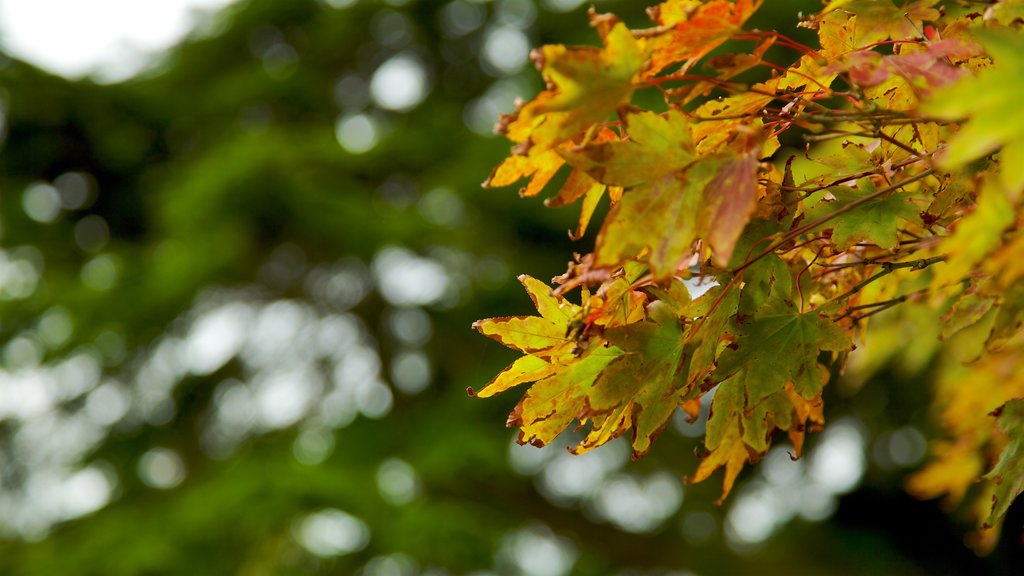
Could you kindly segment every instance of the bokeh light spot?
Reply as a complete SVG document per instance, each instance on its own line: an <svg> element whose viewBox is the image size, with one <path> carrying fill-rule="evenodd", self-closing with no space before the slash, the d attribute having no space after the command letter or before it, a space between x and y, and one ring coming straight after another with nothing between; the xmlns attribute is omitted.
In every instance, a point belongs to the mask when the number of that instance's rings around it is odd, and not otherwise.
<svg viewBox="0 0 1024 576"><path fill-rule="evenodd" d="M414 468L404 461L397 459L388 459L381 463L377 470L376 479L378 490L382 498L391 505L399 506L409 503L418 496L420 488L419 478Z"/></svg>
<svg viewBox="0 0 1024 576"><path fill-rule="evenodd" d="M361 154L372 150L377 144L380 138L378 122L369 114L357 114L353 115L340 117L336 125L336 138L345 150L353 154Z"/></svg>
<svg viewBox="0 0 1024 576"><path fill-rule="evenodd" d="M150 487L158 489L170 489L179 485L185 479L185 468L184 463L179 454L169 448L151 448L140 459L138 465L138 473L141 480Z"/></svg>
<svg viewBox="0 0 1024 576"><path fill-rule="evenodd" d="M332 557L356 552L363 549L370 542L370 529L362 520L336 509L326 509L307 516L299 522L293 533L296 540L312 554L322 557Z"/></svg>
<svg viewBox="0 0 1024 576"><path fill-rule="evenodd" d="M25 189L22 200L22 206L25 212L31 219L41 223L52 223L59 216L61 209L61 198L55 187L45 183L34 183Z"/></svg>
<svg viewBox="0 0 1024 576"><path fill-rule="evenodd" d="M384 62L373 74L370 84L370 94L375 104L381 108L401 112L410 110L420 103L426 96L428 91L428 81L427 72L422 62L416 57L411 54L404 53L395 56Z"/></svg>

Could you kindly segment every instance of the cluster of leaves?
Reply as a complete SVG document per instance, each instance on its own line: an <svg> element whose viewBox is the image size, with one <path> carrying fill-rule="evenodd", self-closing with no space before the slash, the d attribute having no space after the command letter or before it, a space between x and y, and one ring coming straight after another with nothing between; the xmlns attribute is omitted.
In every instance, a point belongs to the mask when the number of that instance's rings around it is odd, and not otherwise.
<svg viewBox="0 0 1024 576"><path fill-rule="evenodd" d="M912 493L958 501L988 468L977 506L981 549L991 545L1000 519L1024 482L1024 336L1024 236L1020 235L1024 164L1024 113L1015 101L1024 77L1024 3L1015 0L937 7L937 1L835 0L800 24L817 31L820 47L807 46L778 33L744 30L744 24L761 3L755 0L669 0L649 10L654 26L633 31L612 14L589 14L602 47L545 46L532 54L547 88L500 121L497 129L516 145L484 185L494 187L525 181L521 195L536 196L553 181L563 183L545 204L560 207L583 199L578 225L569 235L581 237L605 192L612 201L591 253L576 258L554 288L531 277L520 277L540 316L491 318L474 324L481 333L525 354L475 394L488 396L532 382L507 422L521 429L520 442L544 445L574 423L588 432L573 452L585 452L629 431L635 457L644 454L678 407L695 417L703 396L713 393L703 458L690 480L696 482L724 467L724 499L744 465L763 456L777 431L785 431L799 456L806 431L823 425L822 388L841 371L854 348L870 348L875 332L892 331L910 311L949 343L970 333L936 389L936 405L950 437L933 445L935 460L908 482ZM788 67L764 60L773 45L794 55ZM636 94L655 91L656 110L635 106ZM579 305L563 297L579 287Z"/></svg>

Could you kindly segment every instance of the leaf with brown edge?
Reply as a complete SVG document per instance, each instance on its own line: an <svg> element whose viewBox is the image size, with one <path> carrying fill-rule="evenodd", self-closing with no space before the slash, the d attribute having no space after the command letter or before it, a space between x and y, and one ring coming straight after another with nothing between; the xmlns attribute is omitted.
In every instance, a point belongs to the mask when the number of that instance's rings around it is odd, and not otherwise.
<svg viewBox="0 0 1024 576"><path fill-rule="evenodd" d="M529 443L536 446L542 446L549 443L575 421L586 417L587 396L592 390L593 384L604 368L622 353L619 349L594 343L582 355L562 362L552 374L536 382L529 388L508 418L507 426L521 428L518 442L522 444Z"/></svg>
<svg viewBox="0 0 1024 576"><path fill-rule="evenodd" d="M687 393L686 380L688 368L684 351L686 345L679 316L673 311L686 304L657 301L648 306L650 320L628 324L606 330L605 337L623 353L603 371L587 398L586 416L594 421L593 429L574 451L581 453L603 444L628 430L633 429L632 447L635 457L646 453L655 437L660 433Z"/></svg>
<svg viewBox="0 0 1024 576"><path fill-rule="evenodd" d="M518 145L517 152L531 156L538 155L553 148L606 119L622 105L628 103L633 91L632 79L643 63L641 47L628 29L618 22L603 37L604 47L569 47L562 45L548 45L536 52L536 59L549 87L510 116L504 117L498 129Z"/></svg>
<svg viewBox="0 0 1024 576"><path fill-rule="evenodd" d="M530 179L527 185L521 188L519 192L521 197L528 197L538 195L557 172L564 164L564 160L555 150L551 149L539 154L529 156L514 154L506 158L501 164L497 166L487 180L483 183L483 187L488 188L507 186L527 177Z"/></svg>
<svg viewBox="0 0 1024 576"><path fill-rule="evenodd" d="M1009 436L1009 442L1003 450L995 467L983 477L995 483L991 512L984 522L985 529L994 526L1005 514L1011 503L1024 489L1024 397L1009 401L992 414L998 418L999 428Z"/></svg>
<svg viewBox="0 0 1024 576"><path fill-rule="evenodd" d="M511 348L546 359L552 359L571 351L576 342L569 336L570 323L579 311L579 307L551 294L551 289L545 284L527 275L521 275L519 279L526 289L541 316L521 316L503 317L480 320L474 323L473 327L485 335Z"/></svg>

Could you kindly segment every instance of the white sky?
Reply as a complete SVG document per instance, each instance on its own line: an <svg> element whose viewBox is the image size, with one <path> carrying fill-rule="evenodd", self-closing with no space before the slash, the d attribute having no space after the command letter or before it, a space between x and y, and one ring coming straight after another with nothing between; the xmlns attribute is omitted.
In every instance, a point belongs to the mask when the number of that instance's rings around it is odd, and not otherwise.
<svg viewBox="0 0 1024 576"><path fill-rule="evenodd" d="M195 22L194 15L197 10L215 10L237 0L0 0L0 44L9 54L55 73L76 79L95 72L96 78L103 81L115 81L127 78L152 62L151 56L174 44L190 31Z"/></svg>

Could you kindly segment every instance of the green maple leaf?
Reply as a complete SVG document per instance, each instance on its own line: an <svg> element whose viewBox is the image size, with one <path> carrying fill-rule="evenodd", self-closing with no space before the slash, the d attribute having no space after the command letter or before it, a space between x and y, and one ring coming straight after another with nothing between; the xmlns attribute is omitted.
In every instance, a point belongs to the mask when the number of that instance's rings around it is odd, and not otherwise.
<svg viewBox="0 0 1024 576"><path fill-rule="evenodd" d="M950 87L935 92L929 100L922 105L922 113L947 120L968 120L954 136L940 158L942 167L949 169L957 167L1001 149L1000 162L1003 168L1000 173L1002 183L1014 196L1024 190L1024 170L1019 169L1024 163L1024 109L1018 99L1024 87L1024 35L1018 31L985 29L972 32L993 60L993 65L974 78L965 78Z"/></svg>
<svg viewBox="0 0 1024 576"><path fill-rule="evenodd" d="M742 438L743 430L740 422L745 408L744 392L742 386L728 381L719 385L715 392L705 436L705 446L710 452L703 458L694 476L688 479L692 484L704 480L720 467L725 467L725 474L722 497L717 501L721 503L729 493L739 473L751 456Z"/></svg>
<svg viewBox="0 0 1024 576"><path fill-rule="evenodd" d="M919 209L910 200L912 193L898 193L878 198L856 207L832 221L832 240L838 250L844 250L859 242L868 242L885 249L892 250L898 247L899 243L898 231L901 220L922 226ZM821 200L807 211L807 219L813 220L839 210L873 192L873 187L865 183L865 189L861 190L845 187L834 187L827 190L835 200Z"/></svg>
<svg viewBox="0 0 1024 576"><path fill-rule="evenodd" d="M986 529L995 526L1005 514L1011 503L1024 489L1024 399L1014 399L1009 401L994 413L998 416L999 427L1010 436L1010 442L1003 450L996 466L983 477L995 483L992 508L990 515L984 522Z"/></svg>
<svg viewBox="0 0 1024 576"><path fill-rule="evenodd" d="M821 351L837 352L851 349L852 342L846 332L825 316L823 308L801 314L785 302L771 300L757 314L738 326L739 338L735 344L735 349L727 349L720 357L716 377L724 381L735 373L744 386L748 405L752 406L770 395L783 390L787 382L792 382L797 392L805 399L819 396L827 377L827 370L817 362Z"/></svg>

